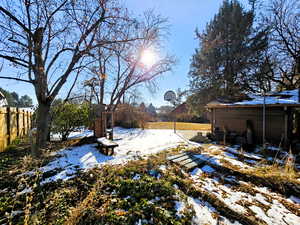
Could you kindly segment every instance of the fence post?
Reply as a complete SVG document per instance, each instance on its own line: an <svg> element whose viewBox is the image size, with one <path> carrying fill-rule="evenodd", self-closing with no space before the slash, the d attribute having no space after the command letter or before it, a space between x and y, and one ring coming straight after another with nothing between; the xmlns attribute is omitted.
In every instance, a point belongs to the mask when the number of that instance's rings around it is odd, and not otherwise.
<svg viewBox="0 0 300 225"><path fill-rule="evenodd" d="M11 118L10 107L7 107L7 135L6 133L7 137L7 144L9 145L11 142L11 131L10 122Z"/></svg>
<svg viewBox="0 0 300 225"><path fill-rule="evenodd" d="M17 127L17 137L20 137L21 136L20 127L20 120L19 122L20 116L20 110L18 107L16 110L16 115L17 125L16 123Z"/></svg>
<svg viewBox="0 0 300 225"><path fill-rule="evenodd" d="M25 123L26 117L24 116L27 116L27 111L25 110L23 110L23 121L22 119L23 125L23 135L24 137L27 133L27 126L29 126Z"/></svg>

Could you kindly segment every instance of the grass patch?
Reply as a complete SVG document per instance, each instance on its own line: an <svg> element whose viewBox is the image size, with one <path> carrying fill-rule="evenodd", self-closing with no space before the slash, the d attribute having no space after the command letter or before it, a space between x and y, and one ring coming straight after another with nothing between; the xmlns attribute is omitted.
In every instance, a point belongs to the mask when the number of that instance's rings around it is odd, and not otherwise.
<svg viewBox="0 0 300 225"><path fill-rule="evenodd" d="M211 124L190 123L181 122L176 122L176 129L179 130L195 130L210 131L211 129ZM174 122L149 122L145 124L145 129L174 129Z"/></svg>

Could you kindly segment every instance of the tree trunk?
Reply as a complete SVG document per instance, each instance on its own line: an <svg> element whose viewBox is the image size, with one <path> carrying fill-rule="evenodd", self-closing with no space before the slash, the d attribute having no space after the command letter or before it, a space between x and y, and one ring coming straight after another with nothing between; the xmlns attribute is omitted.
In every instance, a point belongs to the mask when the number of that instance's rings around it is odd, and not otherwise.
<svg viewBox="0 0 300 225"><path fill-rule="evenodd" d="M102 78L100 81L100 104L103 105L104 101L104 91L105 83L105 79Z"/></svg>
<svg viewBox="0 0 300 225"><path fill-rule="evenodd" d="M37 129L36 146L35 150L31 153L35 156L39 156L40 154L40 148L45 147L46 144L49 131L50 107L51 104L46 103L39 103L39 106L37 112Z"/></svg>

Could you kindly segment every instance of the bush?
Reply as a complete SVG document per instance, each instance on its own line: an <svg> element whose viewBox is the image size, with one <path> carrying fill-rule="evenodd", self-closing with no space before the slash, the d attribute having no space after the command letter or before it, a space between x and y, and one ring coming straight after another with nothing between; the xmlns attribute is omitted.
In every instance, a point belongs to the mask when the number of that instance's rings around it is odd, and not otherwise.
<svg viewBox="0 0 300 225"><path fill-rule="evenodd" d="M148 113L140 111L139 109L127 104L125 104L120 106L116 112L115 117L115 125L120 126L126 128L139 128L137 127L144 128L146 123L146 122L151 120L152 119L150 115Z"/></svg>
<svg viewBox="0 0 300 225"><path fill-rule="evenodd" d="M71 132L76 130L78 127L83 126L87 126L88 124L89 112L89 108L87 104L62 103L60 103L54 106L53 106L51 111L52 115L52 124L51 131L55 133L57 133L61 135L63 141L67 139L67 138Z"/></svg>

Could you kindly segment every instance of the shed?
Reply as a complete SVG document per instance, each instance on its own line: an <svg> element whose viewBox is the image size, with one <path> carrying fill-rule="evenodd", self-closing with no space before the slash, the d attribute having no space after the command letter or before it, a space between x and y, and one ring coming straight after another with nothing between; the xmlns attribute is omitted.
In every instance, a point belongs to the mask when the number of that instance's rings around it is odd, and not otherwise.
<svg viewBox="0 0 300 225"><path fill-rule="evenodd" d="M213 101L207 104L207 108L210 113L210 118L212 125L212 130L214 133L219 130L225 130L229 132L234 132L240 135L245 135L247 124L251 124L253 131L253 139L256 144L261 144L263 141L263 110L265 105L265 137L266 141L274 144L283 141L287 144L300 139L300 92L298 88L294 90L273 93L269 93L264 96L253 95L249 95L250 100L246 100L237 102L225 103L221 101Z"/></svg>

